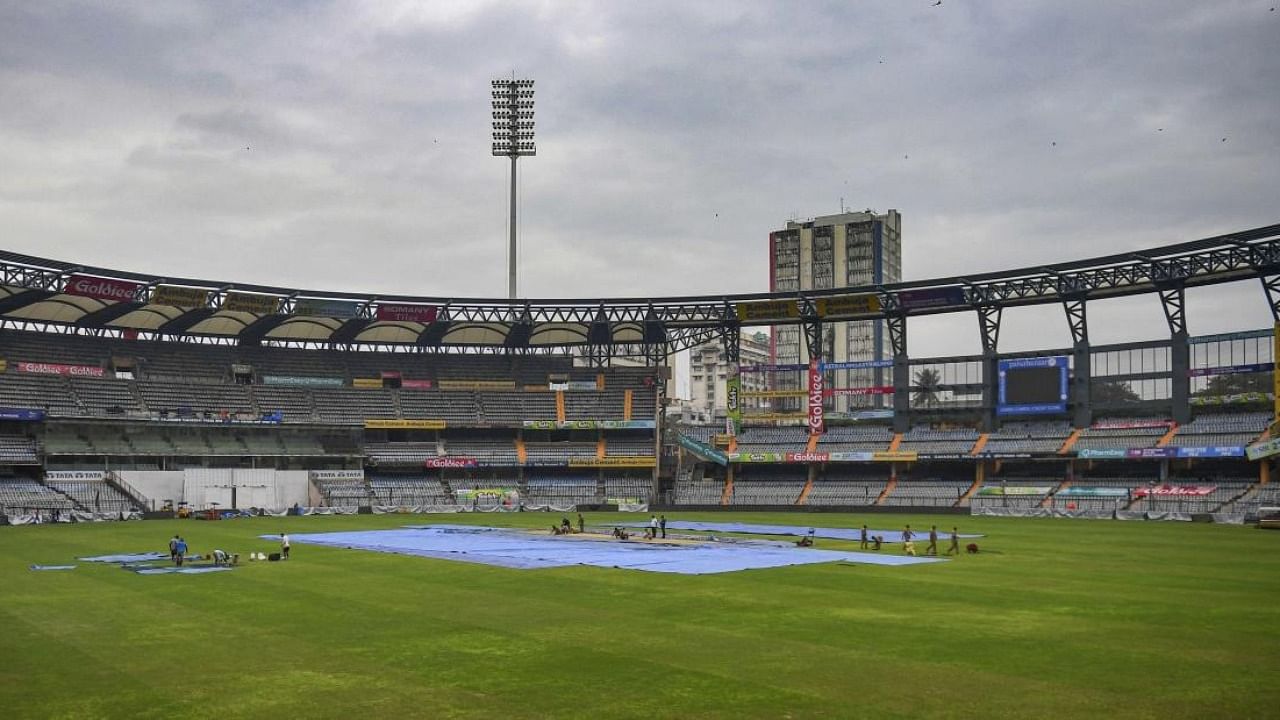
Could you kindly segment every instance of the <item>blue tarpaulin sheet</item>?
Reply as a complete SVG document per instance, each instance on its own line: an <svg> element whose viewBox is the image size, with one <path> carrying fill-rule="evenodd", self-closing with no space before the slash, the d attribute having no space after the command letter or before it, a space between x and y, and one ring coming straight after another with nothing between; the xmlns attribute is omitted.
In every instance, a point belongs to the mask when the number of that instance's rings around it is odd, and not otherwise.
<svg viewBox="0 0 1280 720"><path fill-rule="evenodd" d="M133 569L137 574L144 575L177 574L201 574L226 571L233 569L225 566L206 566L204 567L144 567Z"/></svg>
<svg viewBox="0 0 1280 720"><path fill-rule="evenodd" d="M825 527L768 525L757 524L678 521L667 521L667 530L700 531L768 535L803 536L813 529L815 537L822 538L856 541L860 540L860 529L829 528ZM886 530L868 529L868 536L881 536L886 543L897 543L902 541L902 532L898 530ZM928 541L928 528L913 530L914 542ZM939 543L949 539L949 529L945 532L941 527L938 531ZM647 527L649 522L629 522L621 525L628 527ZM979 538L983 535L971 534L959 534L959 538Z"/></svg>
<svg viewBox="0 0 1280 720"><path fill-rule="evenodd" d="M705 574L818 563L847 562L883 565L906 565L946 562L942 559L882 554L797 548L789 544L766 542L665 544L661 542L623 541L607 538L541 535L527 531L469 526L427 525L388 530L304 534L290 536L294 543L366 550L477 563L517 569L529 569L584 565L684 574Z"/></svg>
<svg viewBox="0 0 1280 720"><path fill-rule="evenodd" d="M155 552L148 552L146 553L121 554L79 558L79 560L87 562L114 563L131 563L165 559L170 557L166 554Z"/></svg>
<svg viewBox="0 0 1280 720"><path fill-rule="evenodd" d="M77 567L74 565L42 565L34 564L29 566L29 569L33 571L53 571L72 570Z"/></svg>

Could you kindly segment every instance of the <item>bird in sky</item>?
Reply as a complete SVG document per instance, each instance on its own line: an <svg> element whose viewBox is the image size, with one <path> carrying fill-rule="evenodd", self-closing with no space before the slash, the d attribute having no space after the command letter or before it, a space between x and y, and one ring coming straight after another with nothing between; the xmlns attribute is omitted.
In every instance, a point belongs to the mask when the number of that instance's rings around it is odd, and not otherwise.
<svg viewBox="0 0 1280 720"><path fill-rule="evenodd" d="M935 7L939 6L942 4L943 0L938 0L932 5Z"/></svg>

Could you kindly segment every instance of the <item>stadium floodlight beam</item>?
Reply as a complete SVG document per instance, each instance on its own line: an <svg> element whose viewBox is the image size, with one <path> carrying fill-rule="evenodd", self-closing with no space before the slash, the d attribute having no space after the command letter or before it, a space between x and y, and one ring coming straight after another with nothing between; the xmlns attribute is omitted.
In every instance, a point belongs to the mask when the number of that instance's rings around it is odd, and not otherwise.
<svg viewBox="0 0 1280 720"><path fill-rule="evenodd" d="M514 76L510 79L492 80L493 136L492 155L509 157L511 162L510 183L510 194L509 299L517 299L517 160L521 157L537 155L534 140L534 81L526 79L515 80Z"/></svg>

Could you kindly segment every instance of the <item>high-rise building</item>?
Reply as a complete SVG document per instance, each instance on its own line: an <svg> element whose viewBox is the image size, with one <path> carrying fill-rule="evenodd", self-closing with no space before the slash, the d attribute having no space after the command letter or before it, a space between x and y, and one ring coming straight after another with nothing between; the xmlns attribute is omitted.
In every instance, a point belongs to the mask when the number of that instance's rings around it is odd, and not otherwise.
<svg viewBox="0 0 1280 720"><path fill-rule="evenodd" d="M769 236L770 290L776 292L870 286L901 281L901 216L895 209L882 214L870 210L818 217L805 221L793 221ZM891 349L883 321L831 322L824 326L821 356L825 361L863 361L891 359ZM806 362L809 355L803 330L798 326L779 326L773 331L772 362L779 365ZM886 385L891 373L887 369L836 370L827 376L828 387L856 388ZM882 395L838 396L829 408L838 412L865 407L880 407L892 402ZM801 387L801 373L788 373L774 382L777 388ZM799 401L787 403L799 409Z"/></svg>
<svg viewBox="0 0 1280 720"><path fill-rule="evenodd" d="M694 347L689 353L691 409L698 415L701 422L712 422L725 417L727 410L726 380L729 375L730 367L720 341L716 340ZM770 349L769 336L762 331L752 334L742 333L740 345L740 365L766 364L770 362ZM745 393L765 390L766 376L760 373L744 373L741 377L741 390ZM768 401L761 398L744 396L740 401L742 409L748 413L768 407Z"/></svg>

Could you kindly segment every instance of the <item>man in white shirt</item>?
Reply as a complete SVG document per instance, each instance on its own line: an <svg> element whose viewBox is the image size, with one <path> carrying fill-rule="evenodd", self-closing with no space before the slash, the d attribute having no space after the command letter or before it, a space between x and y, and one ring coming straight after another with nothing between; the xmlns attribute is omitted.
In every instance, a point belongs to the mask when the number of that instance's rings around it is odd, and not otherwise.
<svg viewBox="0 0 1280 720"><path fill-rule="evenodd" d="M650 536L652 539L656 539L658 535L658 521L655 515L651 515L650 524L649 522L650 530Z"/></svg>
<svg viewBox="0 0 1280 720"><path fill-rule="evenodd" d="M286 534L282 533L280 534L281 552L281 559L285 560L289 559L290 547L290 542L289 538Z"/></svg>

